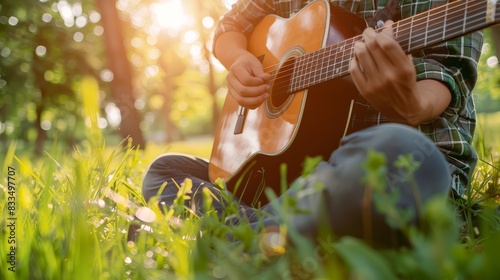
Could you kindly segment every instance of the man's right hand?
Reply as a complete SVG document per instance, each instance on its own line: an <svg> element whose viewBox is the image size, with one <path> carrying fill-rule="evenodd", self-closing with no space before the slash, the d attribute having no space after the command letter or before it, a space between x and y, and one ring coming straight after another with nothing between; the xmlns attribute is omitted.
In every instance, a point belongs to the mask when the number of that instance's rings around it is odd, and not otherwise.
<svg viewBox="0 0 500 280"><path fill-rule="evenodd" d="M248 52L243 52L234 62L231 66L227 78L228 87L230 93L240 105L250 109L254 109L261 105L269 96L271 76L270 74L264 72L263 65L255 56Z"/></svg>

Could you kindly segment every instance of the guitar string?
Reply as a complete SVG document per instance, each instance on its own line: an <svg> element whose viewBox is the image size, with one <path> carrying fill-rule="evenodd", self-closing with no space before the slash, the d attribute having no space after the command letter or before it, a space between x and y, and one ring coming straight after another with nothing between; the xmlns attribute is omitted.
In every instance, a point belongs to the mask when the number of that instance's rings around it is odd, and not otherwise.
<svg viewBox="0 0 500 280"><path fill-rule="evenodd" d="M442 25L441 27L432 29L433 25L440 24L445 17L447 19L457 17L462 17L465 10L476 12L485 6L485 2L477 3L465 3L452 8L451 4L447 9L431 14L432 10L417 15L409 22L395 23L391 26L397 26L396 30L399 39L412 32L417 33L420 31L434 31L443 29ZM352 58L352 48L355 43L362 40L362 35L358 35L346 40L298 57L303 58L309 61L301 65L301 68L307 68L312 65L317 65L318 58L323 60L335 57L335 62L331 65L332 69L340 69L344 68L343 64L349 62ZM293 75L296 63L290 66L286 66L278 71L278 75L274 82L273 87L274 95L290 94L288 87L290 79L288 77ZM476 23L479 19L482 23L484 19L483 15L487 12L484 12L469 18L467 23L472 23L477 24L472 26L473 29L482 25ZM446 30L448 34L461 35L464 26L451 25L450 29ZM413 38L418 38L410 41L416 45L423 40L433 42L432 36L427 36L423 34ZM325 80L330 79L332 73L329 70L321 76L325 76ZM265 66L266 71L270 71L275 68L278 64ZM309 75L314 76L317 80L317 76L310 71L303 70ZM336 61L339 52L343 54L340 57L340 61ZM405 46L406 42L402 42L402 47L406 50ZM436 17L430 20L427 20L431 15ZM340 64L342 68L336 68L336 64ZM325 56L327 50L331 53ZM450 12L448 12L451 8L455 9ZM323 82L320 79L317 83ZM423 19L426 21L420 23ZM377 31L383 30L379 28ZM465 6L460 9L460 6ZM349 52L347 55L346 50Z"/></svg>
<svg viewBox="0 0 500 280"><path fill-rule="evenodd" d="M335 62L331 65L334 69L336 64L340 64L341 65L352 59L352 47L356 42L360 41L361 35L359 35L352 38L343 42L335 44L323 49L310 53L309 54L309 61L302 65L301 64L301 68L306 68L311 65L317 65L315 57L318 57L324 60L326 58L330 59L332 55L325 56L324 54L327 49L330 53L334 50L338 51L340 45L344 47L342 51L341 61ZM435 30L441 30L442 28L429 29L428 26L429 26L428 21L417 24L414 23L424 20L429 17L430 13L422 13L420 18L415 17L412 21L408 23L404 23L399 25L396 23L393 25L398 25L397 31L399 35L399 38L408 34L404 31L412 30L416 33L416 31ZM289 86L289 81L288 77L293 74L293 70L296 66L288 66L279 71L280 74L274 83L273 88L276 91L283 91L284 86ZM449 29L447 33L450 34L460 35L462 33L463 27L459 26L453 26ZM446 18L451 18L460 16L461 18L462 14L456 14L462 12L466 9L462 9L460 10L456 10L446 14ZM485 4L483 3L474 3L466 6L467 10L471 11L475 8L477 8L477 4ZM441 22L440 20L439 22L435 19L443 19L443 16L436 17L438 18L431 20L431 26L436 24ZM479 18L469 17L469 23L476 23ZM422 39L412 40L413 43L417 43L423 40L426 40L425 33L421 35L425 37ZM309 71L305 71L311 76L318 80L317 75L313 75L313 72ZM276 93L279 94L289 94L288 89L287 89L282 93ZM348 55L346 61L346 53L345 48L350 51ZM326 81L328 78L328 72L324 73L325 79ZM435 14L437 15L446 12L446 10ZM482 24L477 25L473 25L473 29ZM427 25L423 29L421 28L423 24ZM455 29L460 29L460 32L456 32ZM338 57L338 52L333 55ZM320 79L315 84L323 81ZM481 22L485 18L480 17ZM405 48L404 43L401 47ZM464 5L459 5L456 7L463 6ZM302 57L308 56L306 55L300 56ZM404 28L408 26L411 28ZM287 72L292 74L286 74ZM348 46L347 48L344 46ZM474 10L477 11L478 9ZM431 15L435 16L434 14ZM401 26L402 28L398 27Z"/></svg>

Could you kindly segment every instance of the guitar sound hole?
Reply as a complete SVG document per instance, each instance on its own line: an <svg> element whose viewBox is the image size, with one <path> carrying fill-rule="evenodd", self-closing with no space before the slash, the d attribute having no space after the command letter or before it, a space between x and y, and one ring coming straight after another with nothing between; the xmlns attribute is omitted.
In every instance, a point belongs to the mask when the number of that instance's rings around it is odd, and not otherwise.
<svg viewBox="0 0 500 280"><path fill-rule="evenodd" d="M274 81L272 87L270 97L271 104L271 108L278 109L286 103L291 94L290 85L291 81L291 77L293 73L293 69L295 62L295 57L291 57L284 62L279 69L277 73Z"/></svg>

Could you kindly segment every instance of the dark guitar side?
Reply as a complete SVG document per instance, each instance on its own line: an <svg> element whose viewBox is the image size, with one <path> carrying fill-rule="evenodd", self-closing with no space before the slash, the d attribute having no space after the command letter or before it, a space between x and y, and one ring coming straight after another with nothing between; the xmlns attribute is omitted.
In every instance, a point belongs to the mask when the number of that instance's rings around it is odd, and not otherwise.
<svg viewBox="0 0 500 280"><path fill-rule="evenodd" d="M226 180L226 185L236 196L249 205L257 206L267 202L267 198L263 191L265 187L270 187L279 195L281 191L281 182L280 167L282 163L287 165L286 187L302 173L302 164L307 156L322 156L326 161L332 152L339 146L340 139L344 136L352 101L358 94L356 89L350 80L349 75L309 88L302 99L302 93L294 98L301 98L303 107L301 116L296 125L295 132L292 138L288 140L289 144L282 150L271 153L266 152L262 153L258 152L243 160L242 165L233 171L229 170L230 175L227 179L220 175L218 163L226 157L231 157L230 151L224 149L224 141L245 141L245 136L238 138L232 135L218 135L215 142L209 170L212 182L221 177ZM359 17L334 6L329 7L330 19L326 41L326 45L331 45L360 34L366 27L365 21ZM219 124L219 131L224 132L224 126L235 121L222 120ZM301 36L312 36L300 30L293 30ZM236 103L229 95L226 103ZM278 19L283 21L288 24L286 19ZM258 57L262 54L253 52ZM236 106L226 104L225 107ZM235 115L236 111L228 114ZM274 96L271 92L271 101ZM265 67L267 62L263 61Z"/></svg>

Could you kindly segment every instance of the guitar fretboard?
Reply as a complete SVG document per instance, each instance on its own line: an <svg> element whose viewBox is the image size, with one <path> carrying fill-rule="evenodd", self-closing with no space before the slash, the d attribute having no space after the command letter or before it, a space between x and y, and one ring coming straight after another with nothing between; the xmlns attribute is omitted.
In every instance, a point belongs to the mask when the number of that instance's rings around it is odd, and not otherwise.
<svg viewBox="0 0 500 280"><path fill-rule="evenodd" d="M456 38L494 24L500 20L500 9L496 5L496 0L470 0L466 1L458 1L443 5L397 22L393 24L394 35L399 44L407 54L413 53L441 42ZM293 71L287 92L292 93L349 74L349 64L353 56L353 47L356 42L362 41L362 36L358 35L352 38L300 56L296 58Z"/></svg>

